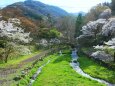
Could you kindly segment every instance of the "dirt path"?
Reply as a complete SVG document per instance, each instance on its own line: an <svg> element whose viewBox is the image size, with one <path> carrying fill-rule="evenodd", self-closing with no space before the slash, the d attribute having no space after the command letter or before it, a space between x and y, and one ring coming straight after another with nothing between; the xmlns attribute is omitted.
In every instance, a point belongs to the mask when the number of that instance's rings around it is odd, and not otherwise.
<svg viewBox="0 0 115 86"><path fill-rule="evenodd" d="M45 50L47 51L44 51L36 55L21 62L14 67L11 66L13 65L9 66L11 68L4 68L0 69L0 86L3 86L4 83L8 83L10 80L10 83L12 79L13 81L13 77L10 76L16 76L19 71L22 67L28 63L33 62L40 59L42 57L47 56L45 55L51 51L49 50ZM11 77L11 78L10 79L10 77ZM10 85L9 84L9 86L10 86Z"/></svg>

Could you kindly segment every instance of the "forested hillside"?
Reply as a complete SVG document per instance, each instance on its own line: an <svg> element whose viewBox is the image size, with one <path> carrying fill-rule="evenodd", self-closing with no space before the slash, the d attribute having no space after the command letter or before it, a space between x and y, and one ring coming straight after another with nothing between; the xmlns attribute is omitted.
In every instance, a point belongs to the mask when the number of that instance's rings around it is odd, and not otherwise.
<svg viewBox="0 0 115 86"><path fill-rule="evenodd" d="M47 5L38 1L28 0L27 0L23 2L18 2L13 4L6 7L1 10L1 13L4 18L4 19L13 18L17 18L21 20L23 27L27 30L25 31L30 31L35 33L39 28L50 27L50 25L54 25L54 23L58 20L56 19L64 16L67 16L68 14L67 12L60 8L53 6Z"/></svg>

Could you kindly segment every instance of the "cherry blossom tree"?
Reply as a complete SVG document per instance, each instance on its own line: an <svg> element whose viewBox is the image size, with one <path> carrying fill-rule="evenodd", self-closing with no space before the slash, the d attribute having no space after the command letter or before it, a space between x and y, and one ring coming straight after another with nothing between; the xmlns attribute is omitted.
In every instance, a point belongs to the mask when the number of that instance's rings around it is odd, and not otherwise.
<svg viewBox="0 0 115 86"><path fill-rule="evenodd" d="M93 37L95 43L99 43L95 41L98 41L96 40L100 41L99 37L100 37L102 41L106 41L110 40L110 39L115 37L115 18L109 18L111 14L111 10L109 9L107 9L100 15L105 17L102 18L101 16L100 19L99 19L95 21L91 21L87 23L87 24L83 26L81 32L82 30L82 35L79 36L78 39L90 37L90 38ZM110 19L106 19L105 15L106 16L108 16L106 17Z"/></svg>
<svg viewBox="0 0 115 86"><path fill-rule="evenodd" d="M105 54L103 56L110 53L110 51L112 52L112 56L114 57L114 62L115 62L115 52L114 51L115 51L115 38L113 38L107 42L105 42L105 45L101 45L100 47L98 44L97 46L94 46L94 49L96 49L99 50L97 52L104 52ZM98 56L99 53L92 54L93 56ZM110 60L112 57L109 55ZM101 54L102 54L102 53ZM111 57L111 58L110 57Z"/></svg>
<svg viewBox="0 0 115 86"><path fill-rule="evenodd" d="M102 35L106 36L107 37L111 38L115 37L115 18L111 18L107 21L109 22L105 24L102 28Z"/></svg>
<svg viewBox="0 0 115 86"><path fill-rule="evenodd" d="M23 31L25 30L20 27L21 23L19 19L15 18L9 18L7 21L3 20L0 21L0 40L1 40L5 41L3 43L4 51L4 55L3 56L5 60L6 63L10 54L11 53L12 53L16 44L26 44L31 42L32 40L33 39L29 37L30 33L26 33Z"/></svg>
<svg viewBox="0 0 115 86"><path fill-rule="evenodd" d="M106 19L99 19L95 21L91 21L82 27L82 30L81 31L82 31L82 35L79 36L79 37L77 38L79 42L79 40L84 40L85 39L86 40L86 39L89 39L89 41L91 41L97 43L96 41L97 41L98 36L101 35L102 28L104 24L106 24L107 22ZM88 41L85 41L85 42L88 42ZM90 39L89 38L90 38ZM92 40L93 40L93 41Z"/></svg>

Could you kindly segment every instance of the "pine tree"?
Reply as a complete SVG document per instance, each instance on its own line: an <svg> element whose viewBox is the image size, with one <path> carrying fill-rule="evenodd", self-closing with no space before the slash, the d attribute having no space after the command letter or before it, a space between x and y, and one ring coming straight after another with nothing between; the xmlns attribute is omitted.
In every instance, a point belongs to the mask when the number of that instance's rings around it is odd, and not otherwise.
<svg viewBox="0 0 115 86"><path fill-rule="evenodd" d="M79 13L76 20L76 28L74 38L75 36L75 38L81 34L80 30L82 29L83 21L83 17L81 13Z"/></svg>

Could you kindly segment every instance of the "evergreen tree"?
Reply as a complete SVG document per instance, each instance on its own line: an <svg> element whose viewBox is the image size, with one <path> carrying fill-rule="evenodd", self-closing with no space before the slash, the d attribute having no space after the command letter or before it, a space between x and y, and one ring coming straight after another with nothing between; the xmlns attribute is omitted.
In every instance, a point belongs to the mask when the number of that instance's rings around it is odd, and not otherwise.
<svg viewBox="0 0 115 86"><path fill-rule="evenodd" d="M75 35L74 36L75 38L81 34L81 31L80 30L82 29L83 21L83 17L81 13L79 13L76 20L76 24Z"/></svg>

